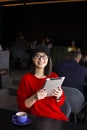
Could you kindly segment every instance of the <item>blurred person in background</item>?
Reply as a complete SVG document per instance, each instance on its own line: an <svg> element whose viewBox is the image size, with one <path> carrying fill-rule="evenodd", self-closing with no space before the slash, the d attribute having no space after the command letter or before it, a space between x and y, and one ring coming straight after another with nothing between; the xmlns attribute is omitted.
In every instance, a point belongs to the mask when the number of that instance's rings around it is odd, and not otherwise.
<svg viewBox="0 0 87 130"><path fill-rule="evenodd" d="M28 67L30 60L30 56L28 52L27 53L28 47L28 43L24 38L24 34L22 32L18 32L18 34L15 41L14 42L11 48L11 52L12 58L18 60L20 64L20 66L23 66Z"/></svg>
<svg viewBox="0 0 87 130"><path fill-rule="evenodd" d="M87 96L87 92L86 94L87 89L86 84L87 86L87 68L79 64L80 61L82 57L82 55L80 51L74 50L76 51L70 51L68 54L67 59L61 62L56 64L54 68L54 73L55 71L58 75L59 73L59 76L65 76L65 79L62 85L63 86L72 87L77 88L84 96L86 100Z"/></svg>

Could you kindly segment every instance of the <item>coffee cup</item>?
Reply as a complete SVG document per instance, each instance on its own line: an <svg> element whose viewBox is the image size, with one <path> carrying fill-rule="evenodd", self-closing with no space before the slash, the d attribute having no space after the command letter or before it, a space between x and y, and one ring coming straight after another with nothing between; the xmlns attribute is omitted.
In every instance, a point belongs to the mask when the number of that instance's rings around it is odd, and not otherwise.
<svg viewBox="0 0 87 130"><path fill-rule="evenodd" d="M16 118L17 122L21 123L25 123L27 121L28 117L28 116L26 112L24 112L20 111L22 112L17 112L16 114Z"/></svg>

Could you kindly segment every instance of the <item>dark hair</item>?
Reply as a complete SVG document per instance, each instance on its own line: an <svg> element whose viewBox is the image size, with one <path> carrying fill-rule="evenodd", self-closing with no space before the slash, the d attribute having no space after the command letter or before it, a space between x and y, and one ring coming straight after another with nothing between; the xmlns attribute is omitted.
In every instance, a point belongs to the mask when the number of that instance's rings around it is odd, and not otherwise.
<svg viewBox="0 0 87 130"><path fill-rule="evenodd" d="M46 67L45 68L44 73L46 76L50 75L50 74L52 71L52 60L50 56L48 56L48 63ZM30 71L31 73L35 74L35 66L33 62L32 63Z"/></svg>
<svg viewBox="0 0 87 130"><path fill-rule="evenodd" d="M68 53L68 57L66 57L70 59L74 59L77 58L80 54L81 56L81 51L77 50L73 50L75 51L71 51Z"/></svg>

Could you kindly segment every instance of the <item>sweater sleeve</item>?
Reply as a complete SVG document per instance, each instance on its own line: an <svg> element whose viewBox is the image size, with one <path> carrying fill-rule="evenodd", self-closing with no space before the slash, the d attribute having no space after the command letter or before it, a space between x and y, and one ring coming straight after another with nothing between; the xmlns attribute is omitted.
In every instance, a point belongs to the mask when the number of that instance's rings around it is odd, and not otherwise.
<svg viewBox="0 0 87 130"><path fill-rule="evenodd" d="M61 97L62 98L58 101L60 102L57 102L58 106L62 106L64 104L65 100L64 90Z"/></svg>
<svg viewBox="0 0 87 130"><path fill-rule="evenodd" d="M27 87L28 85L25 80L24 77L23 77L20 82L19 87L17 91L17 103L20 110L24 111L28 111L29 107L28 109L25 105L25 101L28 97L27 91Z"/></svg>

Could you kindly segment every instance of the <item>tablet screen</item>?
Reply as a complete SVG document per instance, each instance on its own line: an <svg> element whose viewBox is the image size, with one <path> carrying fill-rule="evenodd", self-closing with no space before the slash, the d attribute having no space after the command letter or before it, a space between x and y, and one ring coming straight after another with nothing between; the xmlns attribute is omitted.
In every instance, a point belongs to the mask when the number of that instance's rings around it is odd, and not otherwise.
<svg viewBox="0 0 87 130"><path fill-rule="evenodd" d="M57 78L47 78L43 88L44 88L45 91L46 89L47 95L48 96L52 96L52 93L53 89L56 89L61 86L65 78L66 77L59 77Z"/></svg>

